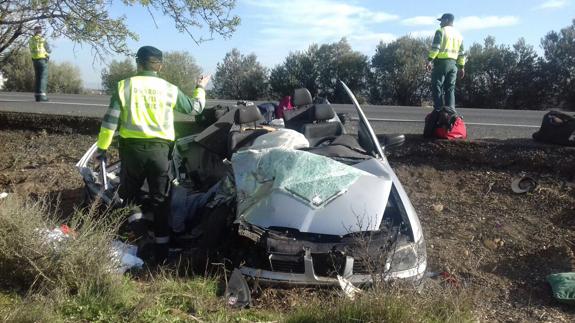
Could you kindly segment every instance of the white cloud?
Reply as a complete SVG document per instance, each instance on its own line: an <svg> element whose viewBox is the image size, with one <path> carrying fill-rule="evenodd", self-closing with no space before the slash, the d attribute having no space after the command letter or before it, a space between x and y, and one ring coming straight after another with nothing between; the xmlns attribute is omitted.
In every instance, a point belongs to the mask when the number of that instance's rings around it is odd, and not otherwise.
<svg viewBox="0 0 575 323"><path fill-rule="evenodd" d="M431 25L438 24L437 17L427 16L416 16L410 18L404 19L400 22L404 25L411 26L418 26Z"/></svg>
<svg viewBox="0 0 575 323"><path fill-rule="evenodd" d="M486 16L482 17L476 16L467 16L460 18L456 17L454 25L461 31L468 30L474 30L491 28L504 27L515 25L519 23L519 18L515 16ZM436 16L416 16L414 17L406 18L401 21L401 25L412 26L426 26L437 25L439 28L439 23ZM432 35L436 30L424 30L410 31L409 34L413 37L426 37Z"/></svg>
<svg viewBox="0 0 575 323"><path fill-rule="evenodd" d="M533 8L535 10L556 9L562 8L567 6L570 4L570 0L548 0L543 2L539 5Z"/></svg>
<svg viewBox="0 0 575 323"><path fill-rule="evenodd" d="M473 16L467 16L455 21L455 25L458 29L462 31L467 30L474 30L492 28L513 26L519 24L519 18L515 16L487 16L483 17Z"/></svg>
<svg viewBox="0 0 575 323"><path fill-rule="evenodd" d="M431 29L427 30L422 30L412 31L408 33L409 35L410 36L414 38L422 38L429 37L433 36L436 30L434 29Z"/></svg>
<svg viewBox="0 0 575 323"><path fill-rule="evenodd" d="M260 38L258 41L262 46L271 47L277 46L288 47L292 50L299 50L306 49L310 44L315 43L319 44L337 41L345 36L355 49L369 48L370 53L379 41L391 41L396 38L391 34L378 32L373 29L375 25L399 20L399 16L385 12L371 10L365 7L332 0L243 0L245 4L258 9L253 12L260 12L253 17L259 20L262 27L259 31Z"/></svg>

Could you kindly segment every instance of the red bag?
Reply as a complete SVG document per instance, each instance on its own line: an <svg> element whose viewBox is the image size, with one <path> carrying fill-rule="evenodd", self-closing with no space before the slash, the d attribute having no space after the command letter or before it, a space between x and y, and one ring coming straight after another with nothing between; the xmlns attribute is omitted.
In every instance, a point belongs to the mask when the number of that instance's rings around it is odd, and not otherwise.
<svg viewBox="0 0 575 323"><path fill-rule="evenodd" d="M291 110L294 108L291 102L291 96L285 96L279 103L276 109L275 110L275 118L280 119L278 118L283 118L283 111L286 110Z"/></svg>
<svg viewBox="0 0 575 323"><path fill-rule="evenodd" d="M467 137L466 127L462 118L461 117L457 117L450 130L443 127L439 127L435 129L434 133L434 137L441 139L455 140L456 139L466 139Z"/></svg>

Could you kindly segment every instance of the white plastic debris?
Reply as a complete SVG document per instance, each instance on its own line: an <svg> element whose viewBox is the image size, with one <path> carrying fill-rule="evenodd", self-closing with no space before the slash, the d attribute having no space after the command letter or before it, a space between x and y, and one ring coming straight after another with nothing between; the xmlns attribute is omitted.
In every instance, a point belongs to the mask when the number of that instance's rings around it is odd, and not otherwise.
<svg viewBox="0 0 575 323"><path fill-rule="evenodd" d="M115 264L111 271L121 274L132 268L141 268L144 264L143 260L136 256L137 254L137 247L132 245L126 244L120 241L113 240L110 252L112 259ZM51 230L45 229L37 229L37 231L46 243L49 243L55 252L60 251L61 245L67 240L75 237L76 233L66 225L63 225L59 227Z"/></svg>
<svg viewBox="0 0 575 323"><path fill-rule="evenodd" d="M144 264L143 260L136 256L137 254L137 247L132 245L126 244L120 241L116 240L112 242L112 251L111 249L113 259L119 264L114 270L116 272L122 274L128 270L134 268L141 268Z"/></svg>
<svg viewBox="0 0 575 323"><path fill-rule="evenodd" d="M269 125L274 127L283 128L285 125L283 118L279 118L281 119L274 119L270 121Z"/></svg>
<svg viewBox="0 0 575 323"><path fill-rule="evenodd" d="M359 294L363 291L357 287L356 287L347 279L339 275L337 275L338 281L345 295L352 300L354 300L357 294Z"/></svg>
<svg viewBox="0 0 575 323"><path fill-rule="evenodd" d="M0 193L0 199L3 199L7 197L8 195L8 193L7 192L4 192Z"/></svg>
<svg viewBox="0 0 575 323"><path fill-rule="evenodd" d="M40 236L42 236L45 243L49 243L56 252L60 250L61 243L70 238L70 234L73 233L67 225L63 225L55 229L50 230L46 229L36 229Z"/></svg>

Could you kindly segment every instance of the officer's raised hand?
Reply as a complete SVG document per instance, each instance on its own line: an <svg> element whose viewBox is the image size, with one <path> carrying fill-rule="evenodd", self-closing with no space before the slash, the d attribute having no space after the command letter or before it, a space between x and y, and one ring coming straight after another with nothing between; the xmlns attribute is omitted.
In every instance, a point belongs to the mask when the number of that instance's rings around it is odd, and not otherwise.
<svg viewBox="0 0 575 323"><path fill-rule="evenodd" d="M197 85L198 87L205 88L210 80L211 79L211 75L207 74L209 75L202 75L198 78Z"/></svg>

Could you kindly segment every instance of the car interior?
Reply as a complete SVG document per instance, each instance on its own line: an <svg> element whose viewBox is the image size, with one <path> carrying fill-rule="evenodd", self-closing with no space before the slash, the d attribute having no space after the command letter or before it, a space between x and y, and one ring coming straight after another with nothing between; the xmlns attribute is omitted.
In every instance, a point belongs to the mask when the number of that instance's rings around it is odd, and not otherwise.
<svg viewBox="0 0 575 323"><path fill-rule="evenodd" d="M233 153L239 150L248 148L256 138L273 130L269 127L262 125L263 118L257 106L244 103L232 108L222 117L191 140L181 139L177 141L177 148L186 172L192 177L194 182L205 183L208 187L228 172L230 168L229 162ZM285 128L295 130L302 134L309 140L310 146L301 150L328 157L346 164L352 165L376 156L374 144L364 126L359 122L356 134L349 134L330 104L314 104L311 93L304 88L294 90L293 101L294 109L284 111L284 122ZM387 137L377 138L383 142L390 142Z"/></svg>

